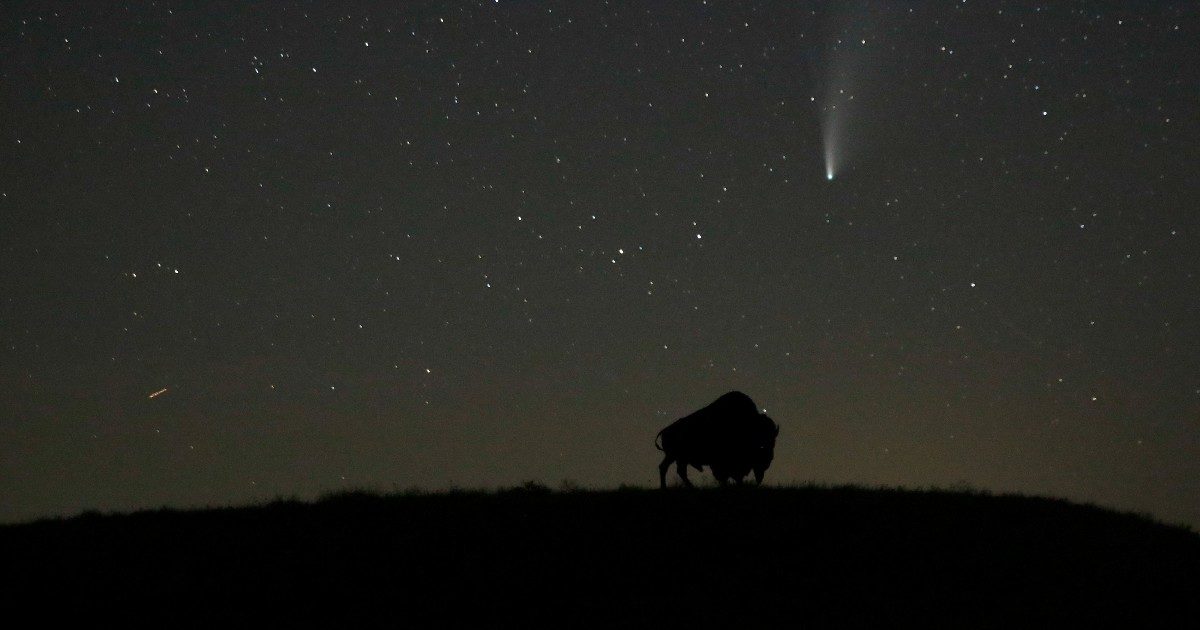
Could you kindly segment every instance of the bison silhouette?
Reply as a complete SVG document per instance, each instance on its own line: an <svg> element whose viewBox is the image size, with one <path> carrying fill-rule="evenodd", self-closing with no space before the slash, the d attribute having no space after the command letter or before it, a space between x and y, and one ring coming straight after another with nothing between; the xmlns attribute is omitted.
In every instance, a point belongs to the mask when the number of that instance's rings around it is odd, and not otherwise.
<svg viewBox="0 0 1200 630"><path fill-rule="evenodd" d="M664 453L664 460L659 464L660 487L666 488L666 475L671 463L676 463L679 477L686 486L693 486L686 475L689 465L700 471L707 465L719 483L725 486L730 479L741 485L745 476L753 471L756 483L760 484L773 459L774 447L780 427L769 417L761 412L750 397L738 390L723 395L707 406L674 422L659 432L655 442L656 448Z"/></svg>

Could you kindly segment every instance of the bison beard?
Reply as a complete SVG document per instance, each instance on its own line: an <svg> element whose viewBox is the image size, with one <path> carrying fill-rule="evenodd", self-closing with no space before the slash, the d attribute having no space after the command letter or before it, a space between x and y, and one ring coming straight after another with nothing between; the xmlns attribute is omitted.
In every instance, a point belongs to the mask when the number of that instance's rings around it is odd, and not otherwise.
<svg viewBox="0 0 1200 630"><path fill-rule="evenodd" d="M759 412L756 404L746 394L735 391L723 395L711 404L671 424L659 432L655 447L664 452L664 459L659 465L660 487L666 488L666 474L672 463L676 463L678 475L685 486L692 486L686 472L689 465L700 471L707 465L720 484L725 485L731 479L740 485L746 475L753 471L757 483L761 484L763 477L773 458L773 451L779 427L770 417Z"/></svg>

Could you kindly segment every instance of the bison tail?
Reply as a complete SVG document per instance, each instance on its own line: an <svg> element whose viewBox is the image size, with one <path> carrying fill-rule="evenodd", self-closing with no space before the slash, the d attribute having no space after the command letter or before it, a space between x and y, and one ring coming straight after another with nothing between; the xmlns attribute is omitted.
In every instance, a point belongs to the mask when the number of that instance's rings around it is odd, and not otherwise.
<svg viewBox="0 0 1200 630"><path fill-rule="evenodd" d="M659 442L663 431L661 431L656 435L655 444L657 450L663 451L663 449Z"/></svg>

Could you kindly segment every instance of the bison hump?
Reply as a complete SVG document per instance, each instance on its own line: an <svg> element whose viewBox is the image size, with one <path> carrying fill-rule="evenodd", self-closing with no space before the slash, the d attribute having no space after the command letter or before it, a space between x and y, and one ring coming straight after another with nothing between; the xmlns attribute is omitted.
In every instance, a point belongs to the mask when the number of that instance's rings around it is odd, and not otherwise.
<svg viewBox="0 0 1200 630"><path fill-rule="evenodd" d="M724 413L728 413L752 415L758 414L758 407L748 395L739 391L730 391L720 397L709 406L720 410Z"/></svg>

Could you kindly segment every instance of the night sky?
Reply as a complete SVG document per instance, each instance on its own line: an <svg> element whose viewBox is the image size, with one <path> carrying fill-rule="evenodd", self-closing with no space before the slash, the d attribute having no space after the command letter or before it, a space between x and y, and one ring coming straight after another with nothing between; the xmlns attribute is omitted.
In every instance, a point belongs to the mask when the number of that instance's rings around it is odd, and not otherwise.
<svg viewBox="0 0 1200 630"><path fill-rule="evenodd" d="M569 480L588 488L657 484L655 432L733 388L747 393L783 427L767 482L963 487L1066 497L1200 526L1200 8L1191 2L932 2L857 4L734 2L608 3L493 0L468 3L4 3L0 34L0 522L98 510L233 504L351 489L471 488Z"/></svg>

